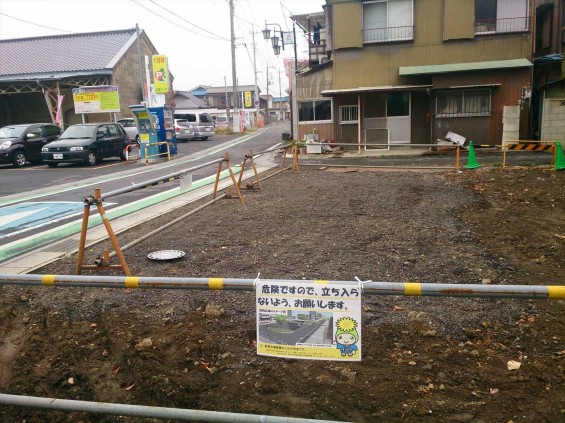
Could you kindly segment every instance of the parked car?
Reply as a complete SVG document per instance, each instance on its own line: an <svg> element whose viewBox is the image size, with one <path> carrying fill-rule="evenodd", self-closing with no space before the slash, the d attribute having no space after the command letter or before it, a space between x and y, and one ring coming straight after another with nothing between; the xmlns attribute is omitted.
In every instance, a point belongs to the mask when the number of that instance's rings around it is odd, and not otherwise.
<svg viewBox="0 0 565 423"><path fill-rule="evenodd" d="M174 112L174 119L186 119L193 126L194 130L194 139L200 138L198 139L206 140L210 137L214 135L214 123L212 118L209 113L195 111L193 112L184 112L181 110Z"/></svg>
<svg viewBox="0 0 565 423"><path fill-rule="evenodd" d="M192 125L185 119L174 119L175 132L177 141L181 142L183 141L185 142L194 138L194 130Z"/></svg>
<svg viewBox="0 0 565 423"><path fill-rule="evenodd" d="M57 139L61 133L60 129L57 125L44 123L11 125L0 128L0 163L11 163L16 167L23 167L28 161L32 163L41 162L41 151L43 146L48 143Z"/></svg>
<svg viewBox="0 0 565 423"><path fill-rule="evenodd" d="M220 115L218 116L217 116L215 121L216 127L228 127L230 123L225 115Z"/></svg>
<svg viewBox="0 0 565 423"><path fill-rule="evenodd" d="M138 129L134 118L122 118L117 121L117 123L121 124L128 136L130 141L135 142L139 144L140 138L138 133Z"/></svg>
<svg viewBox="0 0 565 423"><path fill-rule="evenodd" d="M50 167L55 167L60 163L84 163L88 165L93 165L107 157L120 157L121 160L125 160L125 149L129 142L128 137L124 129L120 124L114 123L93 123L91 124L80 124L69 126L60 137L57 141L49 143L43 147L41 155L44 162Z"/></svg>

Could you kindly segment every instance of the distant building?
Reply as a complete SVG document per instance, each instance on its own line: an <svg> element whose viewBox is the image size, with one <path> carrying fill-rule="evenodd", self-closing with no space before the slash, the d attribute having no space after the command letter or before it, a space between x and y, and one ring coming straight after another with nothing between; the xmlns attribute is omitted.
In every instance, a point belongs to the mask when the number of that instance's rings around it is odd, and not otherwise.
<svg viewBox="0 0 565 423"><path fill-rule="evenodd" d="M175 91L174 98L174 103L175 109L204 109L209 108L209 105L203 100L190 93L189 91Z"/></svg>
<svg viewBox="0 0 565 423"><path fill-rule="evenodd" d="M563 49L565 45L565 0L536 0L536 26L534 60L534 88L532 94L532 120L533 134L536 139L547 140L561 140L565 140L565 101L565 68L563 58Z"/></svg>
<svg viewBox="0 0 565 423"><path fill-rule="evenodd" d="M299 107L299 137L303 138L315 128L321 138L334 138L338 143L365 144L433 143L450 131L460 134L478 144L500 144L506 131L512 129L512 136L528 137L529 93L532 85L533 21L534 2L527 0L394 0L371 1L350 0L327 0L322 12L293 16L293 20L310 36L309 69L299 72L296 91ZM511 108L512 121L503 124L503 111ZM319 22L320 40L313 38L314 26Z"/></svg>
<svg viewBox="0 0 565 423"><path fill-rule="evenodd" d="M116 118L132 116L128 107L132 104L139 104L143 98L141 85L136 33L135 29L4 40L0 40L0 125L37 122L54 122L57 105L57 95L64 95L61 109L63 126L82 122L82 115L75 115L72 88L87 86L114 85L119 88L120 112L116 113ZM153 45L144 31L140 29L140 41L141 53L150 57L159 53ZM90 122L106 121L113 119L108 113L84 114L85 121ZM172 102L173 96L172 91L167 97L167 102Z"/></svg>
<svg viewBox="0 0 565 423"><path fill-rule="evenodd" d="M226 97L228 108L233 108L233 86L210 86L200 85L188 91L192 95L205 102L209 108L226 109ZM237 103L236 108L241 109L255 109L255 105L253 104L253 100L255 97L255 85L242 85L236 87L237 93ZM251 105L246 105L245 102L246 92L251 101ZM264 109L266 105L262 100L259 105L259 109ZM261 92L259 88L259 96Z"/></svg>
<svg viewBox="0 0 565 423"><path fill-rule="evenodd" d="M287 96L285 97L273 97L272 102L272 110L275 111L274 117L275 116L280 120L290 120L290 108L289 97Z"/></svg>

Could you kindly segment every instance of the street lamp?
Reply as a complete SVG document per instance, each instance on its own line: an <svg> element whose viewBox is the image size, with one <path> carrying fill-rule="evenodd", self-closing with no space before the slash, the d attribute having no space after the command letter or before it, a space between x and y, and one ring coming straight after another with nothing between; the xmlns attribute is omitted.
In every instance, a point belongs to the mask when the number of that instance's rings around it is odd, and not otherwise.
<svg viewBox="0 0 565 423"><path fill-rule="evenodd" d="M298 109L296 93L296 73L298 64L297 57L297 48L295 24L293 20L292 42L294 49L294 71L292 75L292 88L290 93L291 99L291 139L298 135ZM276 23L269 23L265 22L265 28L262 32L265 40L271 39L273 50L276 56L280 56L281 47L279 44L279 37L277 36L275 30L272 38L270 35L270 31L269 26L278 27L281 40L282 38L282 48L284 51L285 41L285 36L280 25Z"/></svg>

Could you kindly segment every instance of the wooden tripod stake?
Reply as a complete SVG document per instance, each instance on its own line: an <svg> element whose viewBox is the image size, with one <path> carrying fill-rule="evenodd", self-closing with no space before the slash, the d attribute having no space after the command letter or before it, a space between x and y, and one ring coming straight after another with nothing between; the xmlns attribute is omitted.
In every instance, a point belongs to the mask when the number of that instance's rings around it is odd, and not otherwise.
<svg viewBox="0 0 565 423"><path fill-rule="evenodd" d="M95 198L94 202L102 219L104 225L109 236L110 241L115 251L119 261L120 265L112 265L110 264L101 266L95 265L83 265L84 254L88 227L88 223L90 212L91 201L85 200L85 204L83 213L83 217L76 268L76 274L80 275L83 269L94 270L105 270L122 269L126 276L131 276L131 274L118 241L114 233L110 223L106 215L101 198L101 191L97 188L95 191ZM109 258L108 252L104 250L103 257L103 261L108 262Z"/></svg>
<svg viewBox="0 0 565 423"><path fill-rule="evenodd" d="M222 167L222 163L225 162L234 186L235 190L242 205L244 204L244 201L234 174L231 168L228 153L225 153L222 161L218 164L218 168L215 181L213 193L213 198L216 198L220 177Z"/></svg>
<svg viewBox="0 0 565 423"><path fill-rule="evenodd" d="M250 162L255 176L255 180L257 184L260 191L263 191L256 166L253 159L253 154L251 150L250 150L249 154L245 156L244 160L242 164L242 168L238 179L238 187L241 188L241 184L243 176L244 171L245 173L246 167L246 165L248 158ZM247 185L249 189L253 189L255 184L255 182L253 182Z"/></svg>

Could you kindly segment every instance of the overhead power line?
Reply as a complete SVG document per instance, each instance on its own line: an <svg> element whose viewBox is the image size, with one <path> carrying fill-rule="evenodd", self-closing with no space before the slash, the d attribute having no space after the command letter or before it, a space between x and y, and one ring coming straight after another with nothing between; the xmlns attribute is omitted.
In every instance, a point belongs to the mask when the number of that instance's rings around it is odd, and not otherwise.
<svg viewBox="0 0 565 423"><path fill-rule="evenodd" d="M152 3L163 9L169 13L173 15L179 19L211 35L226 41L231 41L230 39L214 33L203 28L183 18L177 14L169 10L160 4L159 4L152 0L148 0Z"/></svg>
<svg viewBox="0 0 565 423"><path fill-rule="evenodd" d="M154 15L172 24L193 34L206 38L213 38L209 36L198 32L197 32L192 29L187 28L187 27L173 21L149 8L137 0L130 0L135 4L145 9ZM223 41L228 39L218 36L214 34L214 39L218 39Z"/></svg>
<svg viewBox="0 0 565 423"><path fill-rule="evenodd" d="M32 22L19 18L3 13L0 12L0 15L2 15L12 19L26 23L32 25L52 30L69 33L75 33L75 31L70 31L51 27L39 24Z"/></svg>

